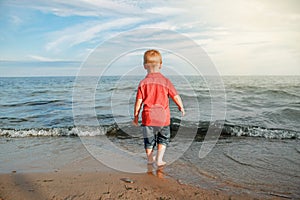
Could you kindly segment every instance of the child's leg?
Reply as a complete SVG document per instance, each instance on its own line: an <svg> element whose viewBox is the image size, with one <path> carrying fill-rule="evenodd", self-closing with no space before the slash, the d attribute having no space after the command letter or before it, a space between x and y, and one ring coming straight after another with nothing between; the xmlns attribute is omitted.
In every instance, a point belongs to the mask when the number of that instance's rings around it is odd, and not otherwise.
<svg viewBox="0 0 300 200"><path fill-rule="evenodd" d="M158 132L157 139L158 146L157 147L157 152L156 161L158 166L161 166L166 164L167 163L163 161L163 157L167 146L169 142L170 136L170 130L169 126L165 126L167 127L162 127L160 131Z"/></svg>
<svg viewBox="0 0 300 200"><path fill-rule="evenodd" d="M157 166L162 166L166 164L166 163L167 162L163 161L163 157L166 149L166 145L162 144L158 144L157 149L157 154L156 158Z"/></svg>
<svg viewBox="0 0 300 200"><path fill-rule="evenodd" d="M145 150L147 157L148 164L152 164L154 162L153 155L153 151L156 145L156 135L154 133L153 127L145 126L143 126L143 128L144 144Z"/></svg>
<svg viewBox="0 0 300 200"><path fill-rule="evenodd" d="M154 162L153 153L153 149L146 148L145 151L146 149L147 160L148 164L152 164Z"/></svg>

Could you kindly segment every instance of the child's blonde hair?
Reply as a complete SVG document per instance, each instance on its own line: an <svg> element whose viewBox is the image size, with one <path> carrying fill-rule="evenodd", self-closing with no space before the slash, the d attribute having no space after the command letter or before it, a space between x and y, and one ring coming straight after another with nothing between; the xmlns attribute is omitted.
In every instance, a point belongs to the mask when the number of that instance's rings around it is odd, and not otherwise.
<svg viewBox="0 0 300 200"><path fill-rule="evenodd" d="M149 49L151 50L147 50L144 54L144 65L147 64L162 64L162 57L159 51L154 49Z"/></svg>

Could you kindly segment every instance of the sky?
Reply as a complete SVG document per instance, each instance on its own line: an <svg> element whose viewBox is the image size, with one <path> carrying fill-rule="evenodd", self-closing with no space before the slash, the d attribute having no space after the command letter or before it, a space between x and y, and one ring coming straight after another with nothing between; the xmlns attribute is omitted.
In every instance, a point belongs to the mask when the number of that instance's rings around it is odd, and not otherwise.
<svg viewBox="0 0 300 200"><path fill-rule="evenodd" d="M50 0L46 1L34 0L0 0L0 76L75 76L89 57L98 48L102 48L107 41L114 40L124 33L140 29L158 29L171 31L185 37L201 47L213 64L220 75L300 75L300 1L296 0L191 0L183 1L179 0L153 1L139 0ZM113 63L113 70L108 70L113 74L118 74L123 65L133 68L142 65L142 54L145 47L141 44L141 50L132 52L130 42L134 39L138 45L143 35L131 35L132 39L122 37L118 42L112 43L113 47L106 50L98 58L104 58L114 53L118 46L128 46L122 50L131 52ZM181 56L172 56L168 48L162 51L166 67L174 65L174 69L184 62ZM182 45L183 41L173 40L166 36L162 36L160 40L162 46L172 45L173 50L188 47ZM154 31L149 38L157 37ZM193 74L194 72L188 69L186 73Z"/></svg>

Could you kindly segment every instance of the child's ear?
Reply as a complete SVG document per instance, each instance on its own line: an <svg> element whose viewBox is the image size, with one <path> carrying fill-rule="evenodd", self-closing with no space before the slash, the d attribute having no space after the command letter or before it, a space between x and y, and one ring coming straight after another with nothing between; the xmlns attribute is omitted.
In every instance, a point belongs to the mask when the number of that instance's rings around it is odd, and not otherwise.
<svg viewBox="0 0 300 200"><path fill-rule="evenodd" d="M144 65L144 69L147 69L147 65L145 63Z"/></svg>
<svg viewBox="0 0 300 200"><path fill-rule="evenodd" d="M163 68L162 67L162 63L160 64L159 65L159 69Z"/></svg>

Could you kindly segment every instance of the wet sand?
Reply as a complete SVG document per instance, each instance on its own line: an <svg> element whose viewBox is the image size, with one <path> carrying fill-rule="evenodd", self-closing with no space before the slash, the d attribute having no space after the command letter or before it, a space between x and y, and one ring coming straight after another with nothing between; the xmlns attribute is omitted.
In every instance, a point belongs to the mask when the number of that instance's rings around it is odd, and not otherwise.
<svg viewBox="0 0 300 200"><path fill-rule="evenodd" d="M12 199L16 200L26 199L30 200L39 199L88 199L92 200L107 199L254 199L249 195L233 195L218 191L211 191L182 184L170 179L162 179L154 176L143 174L130 174L114 172L81 172L76 172L25 173L0 174L0 195L1 199ZM133 183L127 182L127 179L134 182Z"/></svg>
<svg viewBox="0 0 300 200"><path fill-rule="evenodd" d="M5 200L18 200L51 199L55 200L64 199L82 199L86 200L113 199L218 199L260 199L260 197L252 193L235 193L232 191L224 191L216 189L209 189L183 184L182 181L172 178L165 173L168 167L156 169L148 166L148 172L139 174L120 172L107 167L91 156L81 144L80 140L66 138L61 145L56 145L62 138L42 139L36 138L29 141L15 139L7 141L1 141L5 146L7 150L13 150L16 152L1 157L0 190L0 199ZM281 199L278 197L274 196L270 196L270 199ZM21 150L18 154L16 147Z"/></svg>

